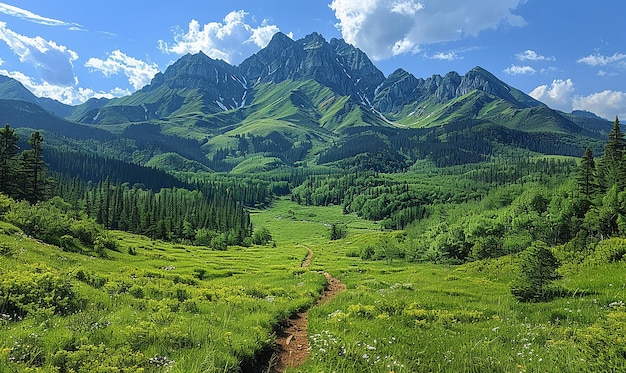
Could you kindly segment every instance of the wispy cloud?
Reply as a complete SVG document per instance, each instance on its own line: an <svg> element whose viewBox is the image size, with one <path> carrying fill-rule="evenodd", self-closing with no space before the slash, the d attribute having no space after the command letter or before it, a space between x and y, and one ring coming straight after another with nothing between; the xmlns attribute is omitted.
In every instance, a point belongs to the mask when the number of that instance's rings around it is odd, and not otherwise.
<svg viewBox="0 0 626 373"><path fill-rule="evenodd" d="M532 74L536 73L536 70L530 66L513 65L503 70L505 71L504 72L510 75L521 75Z"/></svg>
<svg viewBox="0 0 626 373"><path fill-rule="evenodd" d="M347 42L360 48L375 60L382 60L395 55L419 52L422 45L458 40L465 37L474 37L483 31L505 25L517 27L525 25L526 21L521 16L514 14L515 9L526 0L467 0L461 1L395 0L333 0L329 7L334 11L343 37Z"/></svg>
<svg viewBox="0 0 626 373"><path fill-rule="evenodd" d="M107 77L112 75L123 74L127 76L131 85L137 90L148 84L158 71L158 67L155 63L150 64L144 61L128 56L119 50L115 50L108 56L106 60L95 58L90 58L85 64L85 66L101 72Z"/></svg>
<svg viewBox="0 0 626 373"><path fill-rule="evenodd" d="M31 37L19 34L6 27L6 23L0 21L0 40L4 41L15 54L19 57L20 61L32 64L37 70L42 79L54 85L65 86L69 86L77 84L77 78L74 73L73 68L73 62L78 59L78 54L64 45L59 45L53 41L46 40L39 36Z"/></svg>
<svg viewBox="0 0 626 373"><path fill-rule="evenodd" d="M555 57L547 57L539 54L535 51L531 50L524 50L526 51L516 54L516 58L521 61L556 61Z"/></svg>
<svg viewBox="0 0 626 373"><path fill-rule="evenodd" d="M576 61L580 63L586 64L590 66L604 66L609 65L615 63L621 63L625 62L626 58L626 54L620 53L616 53L611 56L606 56L598 54L589 55L581 58Z"/></svg>
<svg viewBox="0 0 626 373"><path fill-rule="evenodd" d="M46 17L39 15L27 10L20 8L4 3L0 3L0 13L1 13L35 23L44 25L53 26L64 26L69 27L74 30L80 30L81 26L78 24L55 19Z"/></svg>
<svg viewBox="0 0 626 373"><path fill-rule="evenodd" d="M257 28L246 21L248 13L242 10L231 12L225 16L222 22L212 22L202 25L195 19L191 20L186 31L179 28L174 30L174 42L170 43L159 39L159 46L162 52L182 55L188 53L196 53L200 51L215 59L221 59L230 63L238 63L245 57L268 44L274 34L280 30L276 25L272 25L265 19Z"/></svg>
<svg viewBox="0 0 626 373"><path fill-rule="evenodd" d="M452 61L460 59L463 57L459 57L456 52L452 51L453 52L437 52L430 58L438 60L451 61Z"/></svg>

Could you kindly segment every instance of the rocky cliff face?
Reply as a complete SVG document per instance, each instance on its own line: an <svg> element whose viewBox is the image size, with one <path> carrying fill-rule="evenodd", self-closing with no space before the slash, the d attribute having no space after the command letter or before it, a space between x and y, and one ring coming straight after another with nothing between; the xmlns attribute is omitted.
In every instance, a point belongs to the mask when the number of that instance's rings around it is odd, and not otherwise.
<svg viewBox="0 0 626 373"><path fill-rule="evenodd" d="M213 104L225 110L235 108L244 105L248 87L246 79L240 75L237 68L221 60L215 60L200 52L194 55L187 54L167 68L165 72L156 74L150 85L143 88L140 92L150 92L166 86L172 90L181 90L196 89L200 91L206 103Z"/></svg>
<svg viewBox="0 0 626 373"><path fill-rule="evenodd" d="M277 33L266 47L241 63L239 67L239 72L254 84L271 82L278 83L288 80L314 80L333 89L339 94L372 99L374 88L384 80L384 75L378 70L364 53L341 40L334 39L329 43L319 34L313 33L300 40L295 41L281 33Z"/></svg>
<svg viewBox="0 0 626 373"><path fill-rule="evenodd" d="M392 113L397 113L406 105L418 103L429 100L435 103L443 103L465 95L473 91L480 91L504 100L515 106L520 108L540 106L542 104L520 91L506 84L487 71L479 67L475 67L462 77L456 72L450 72L443 77L439 75L434 75L426 79L418 79L404 70L398 70L389 76L377 90L373 106L381 112Z"/></svg>

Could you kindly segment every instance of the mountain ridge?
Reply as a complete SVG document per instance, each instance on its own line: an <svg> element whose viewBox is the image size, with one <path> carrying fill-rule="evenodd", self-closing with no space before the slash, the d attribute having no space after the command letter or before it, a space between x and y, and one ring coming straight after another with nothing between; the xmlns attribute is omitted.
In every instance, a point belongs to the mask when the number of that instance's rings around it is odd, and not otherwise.
<svg viewBox="0 0 626 373"><path fill-rule="evenodd" d="M584 113L565 114L554 110L504 82L478 65L463 75L452 71L443 76L435 74L425 79L416 77L403 69L398 69L386 77L361 50L340 39L326 40L317 32L295 41L282 33L276 33L267 46L235 66L200 53L183 55L164 71L156 74L148 85L127 96L111 99L92 99L71 109L36 97L20 84L8 78L0 80L0 98L28 101L71 121L124 135L131 127L148 125L164 134L142 142L138 131L132 132L139 145L166 150L158 144L149 145L150 141L178 138L193 140L189 145L198 149L188 151L189 160L227 171L254 153L280 159L287 165L303 162L315 162L317 155L324 153L327 159L339 159L341 154L354 154L341 144L355 144L364 152L374 152L386 147L397 153L401 149L392 149L399 130L408 129L450 127L443 132L470 131L473 125L490 126L530 133L550 133L570 137L569 143L596 141L606 130L604 121ZM360 135L375 142L371 149L357 142ZM185 163L170 156L152 162ZM450 135L434 129L432 140ZM325 152L330 149L338 149L330 156ZM486 155L476 154L475 159L485 159ZM208 161L199 158L203 152Z"/></svg>

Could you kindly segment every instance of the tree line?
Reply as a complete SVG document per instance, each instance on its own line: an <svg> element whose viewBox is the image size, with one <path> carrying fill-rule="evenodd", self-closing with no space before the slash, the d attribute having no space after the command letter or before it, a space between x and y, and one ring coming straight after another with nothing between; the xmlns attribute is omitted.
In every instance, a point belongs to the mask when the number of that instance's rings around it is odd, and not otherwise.
<svg viewBox="0 0 626 373"><path fill-rule="evenodd" d="M8 124L0 132L0 193L13 199L26 201L32 204L49 199L54 196L59 197L69 206L67 220L80 220L84 217L93 221L106 229L117 229L145 235L157 239L192 242L221 248L250 241L252 236L252 226L245 205L253 206L266 204L271 197L267 183L252 183L232 181L180 181L161 171L127 163L70 151L54 149L50 153L55 172L48 176L48 166L44 161L43 136L38 132L33 132L29 142L31 148L20 152L18 144L20 138ZM57 237L48 239L56 244L60 242ZM70 234L67 230L59 230L65 235Z"/></svg>

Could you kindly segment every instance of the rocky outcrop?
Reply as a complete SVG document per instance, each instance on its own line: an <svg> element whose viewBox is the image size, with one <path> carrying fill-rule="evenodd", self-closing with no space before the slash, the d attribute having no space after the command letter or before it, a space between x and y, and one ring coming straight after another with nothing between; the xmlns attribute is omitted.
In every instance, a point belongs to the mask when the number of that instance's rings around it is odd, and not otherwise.
<svg viewBox="0 0 626 373"><path fill-rule="evenodd" d="M474 91L479 91L504 100L519 108L526 108L544 105L529 96L503 82L481 67L475 67L462 77L456 72L450 72L443 77L435 74L427 79L418 79L404 70L399 69L389 76L377 89L373 105L379 112L397 113L406 105L419 103L428 100L434 103L443 103L458 98Z"/></svg>

